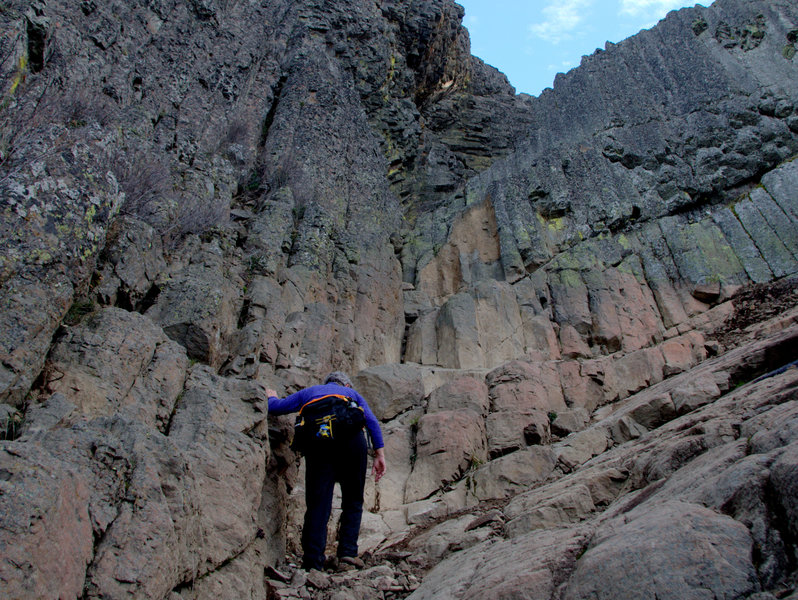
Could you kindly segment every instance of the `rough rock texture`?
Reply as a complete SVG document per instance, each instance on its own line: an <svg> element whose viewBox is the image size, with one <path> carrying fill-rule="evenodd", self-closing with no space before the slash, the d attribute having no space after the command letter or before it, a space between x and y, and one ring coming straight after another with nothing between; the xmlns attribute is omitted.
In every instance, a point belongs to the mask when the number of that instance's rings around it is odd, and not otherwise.
<svg viewBox="0 0 798 600"><path fill-rule="evenodd" d="M400 598L780 598L796 596L796 338L798 295L798 8L788 0L725 0L672 13L656 27L593 54L536 98L516 94L502 74L471 56L461 8L451 0L324 1L8 0L0 4L0 594L12 598ZM367 563L362 572L304 573L295 568L303 503L303 465L289 449L292 419L268 417L265 389L289 393L337 369L347 370L384 425L389 471L379 485L368 484L360 548Z"/></svg>
<svg viewBox="0 0 798 600"><path fill-rule="evenodd" d="M563 598L745 597L765 589L791 589L795 575L788 557L795 551L788 533L792 519L783 504L791 497L771 492L788 470L795 477L790 465L796 437L770 432L767 423L783 422L778 431L789 430L796 417L796 389L798 370L792 368L733 389L719 399L652 430L642 427L632 440L613 433L615 423L652 397L644 392L621 403L596 421L591 429L609 432L614 446L596 458L583 457L570 474L515 496L503 509L505 526L486 540L438 564L411 598L493 598L501 590L502 597ZM755 342L738 350L751 361L764 350L794 343L798 330L795 325L768 342ZM704 364L703 370L731 376L741 357L725 356ZM772 442L760 446L747 437L753 430ZM660 383L660 393L679 383L675 381ZM449 541L456 547L457 535Z"/></svg>

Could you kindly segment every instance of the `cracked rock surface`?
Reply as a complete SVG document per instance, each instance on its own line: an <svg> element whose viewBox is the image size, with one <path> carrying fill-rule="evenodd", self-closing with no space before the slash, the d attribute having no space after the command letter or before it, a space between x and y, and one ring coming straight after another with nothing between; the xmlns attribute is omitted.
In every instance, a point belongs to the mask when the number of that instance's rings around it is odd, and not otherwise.
<svg viewBox="0 0 798 600"><path fill-rule="evenodd" d="M796 594L796 338L798 295L798 7L788 0L725 0L672 12L655 27L593 54L536 98L516 93L502 74L471 55L461 7L451 0L229 0L10 0L0 3L0 596L11 598L271 599L516 598L794 598ZM268 416L267 389L289 394L335 370L346 370L383 424L389 468L379 485L369 483L360 541L363 567L306 573L296 568L304 502L304 464L290 449L292 418Z"/></svg>

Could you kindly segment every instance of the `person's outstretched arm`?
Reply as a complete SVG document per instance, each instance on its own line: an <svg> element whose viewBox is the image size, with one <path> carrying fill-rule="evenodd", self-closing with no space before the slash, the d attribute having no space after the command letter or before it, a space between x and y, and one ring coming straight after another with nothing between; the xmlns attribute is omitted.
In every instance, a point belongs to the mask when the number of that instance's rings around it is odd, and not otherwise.
<svg viewBox="0 0 798 600"><path fill-rule="evenodd" d="M309 387L284 398L279 398L276 391L272 389L267 389L266 391L268 398L268 408L270 414L279 415L287 414L298 411L304 404L312 398L312 392L309 391Z"/></svg>

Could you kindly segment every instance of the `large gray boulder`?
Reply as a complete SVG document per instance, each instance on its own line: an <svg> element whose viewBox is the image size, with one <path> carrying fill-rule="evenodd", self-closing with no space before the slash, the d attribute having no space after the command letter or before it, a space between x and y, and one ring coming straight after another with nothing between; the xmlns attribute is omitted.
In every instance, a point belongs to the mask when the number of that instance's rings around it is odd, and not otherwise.
<svg viewBox="0 0 798 600"><path fill-rule="evenodd" d="M589 597L613 599L634 598L695 598L742 597L759 591L759 585L752 557L753 541L747 528L739 522L698 505L672 502L654 507L645 507L602 524L579 560L567 587L565 598L574 599Z"/></svg>
<svg viewBox="0 0 798 600"><path fill-rule="evenodd" d="M421 371L416 364L387 364L366 369L356 374L352 379L354 387L367 401L378 419L387 421L406 411L412 407L419 404L425 395Z"/></svg>
<svg viewBox="0 0 798 600"><path fill-rule="evenodd" d="M486 462L487 456L487 447L484 421L478 413L468 409L433 412L423 416L419 421L416 436L416 456L405 490L405 502L409 503L426 498L448 483L460 478L465 471Z"/></svg>
<svg viewBox="0 0 798 600"><path fill-rule="evenodd" d="M3 448L0 452L0 462L4 475L0 485L0 518L5 526L0 546L3 556L0 566L4 592L9 597L78 597L83 593L87 567L93 559L93 525L89 510L89 503L91 479L82 474L70 463L37 446L28 445L15 449Z"/></svg>
<svg viewBox="0 0 798 600"><path fill-rule="evenodd" d="M408 597L413 600L451 600L465 598L484 600L499 597L525 597L534 600L544 600L554 597L560 588L562 572L570 572L576 562L577 557L588 541L591 533L589 529L575 529L562 528L542 531L510 540L485 542L452 556L434 568L425 579L421 587Z"/></svg>
<svg viewBox="0 0 798 600"><path fill-rule="evenodd" d="M10 552L26 552L29 558L2 562L9 596L80 594L90 597L133 595L144 598L164 598L175 588L217 568L239 555L251 557L251 561L274 560L272 535L270 498L278 495L266 479L267 440L265 388L254 383L221 378L199 366L194 368L184 389L163 422L157 418L157 410L144 410L143 404L118 404L127 398L158 408L158 370L129 361L151 339L128 337L127 346L116 343L126 336L110 334L105 338L93 337L100 357L106 349L111 368L116 365L116 373L106 372L105 405L101 404L100 379L88 377L92 362L75 360L72 373L82 376L72 381L97 392L86 396L93 403L79 404L83 397L67 386L64 390L76 404L57 391L29 415L19 440L3 442L3 468L8 474L8 493L2 495L3 522L20 524L9 528L0 542ZM32 502L30 494L38 495L44 527L23 533L19 519L28 513L19 502ZM97 323L123 333L127 319L112 309L96 316ZM60 361L72 350L80 358L79 331L58 351ZM116 385L127 377L131 378L129 396L119 395ZM40 488L45 474L48 482L61 481L57 487ZM262 590L262 580L252 579L253 590ZM148 319L136 314L132 320L142 326ZM144 394L149 384L156 396ZM93 331L88 322L81 335ZM162 336L161 345L172 344Z"/></svg>
<svg viewBox="0 0 798 600"><path fill-rule="evenodd" d="M234 286L227 273L224 257L220 248L215 244L199 248L186 267L172 277L164 286L155 303L146 313L153 321L160 325L169 337L184 346L189 357L219 368L227 358L227 342L236 326L240 305L238 286Z"/></svg>
<svg viewBox="0 0 798 600"><path fill-rule="evenodd" d="M124 414L152 428L165 431L173 412L178 396L182 391L185 374L189 362L184 348L164 335L164 331L145 316L115 308L106 308L88 316L84 321L69 328L55 345L50 355L45 386L49 392L60 395L76 407L77 412L91 418Z"/></svg>

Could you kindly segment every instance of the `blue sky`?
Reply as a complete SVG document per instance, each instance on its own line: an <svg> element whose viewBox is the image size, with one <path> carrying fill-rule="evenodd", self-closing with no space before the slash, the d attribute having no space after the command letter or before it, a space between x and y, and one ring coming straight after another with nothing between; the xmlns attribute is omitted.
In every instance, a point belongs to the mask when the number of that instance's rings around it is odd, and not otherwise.
<svg viewBox="0 0 798 600"><path fill-rule="evenodd" d="M556 73L565 72L579 65L582 56L591 54L598 48L603 48L607 40L616 43L654 25L671 10L696 5L697 1L671 0L456 0L467 11L463 23L469 31L471 39L471 53L503 72L517 91L537 95L546 87L551 87ZM707 7L711 1L705 0L701 4Z"/></svg>

